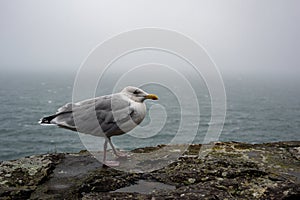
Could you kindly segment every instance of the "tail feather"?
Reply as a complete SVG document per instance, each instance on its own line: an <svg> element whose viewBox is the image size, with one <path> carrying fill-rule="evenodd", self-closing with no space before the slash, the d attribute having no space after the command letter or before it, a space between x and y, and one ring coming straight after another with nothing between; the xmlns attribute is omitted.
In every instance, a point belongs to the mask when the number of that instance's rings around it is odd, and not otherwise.
<svg viewBox="0 0 300 200"><path fill-rule="evenodd" d="M52 120L58 116L64 114L68 113L72 113L72 111L64 111L66 112L62 112L56 113L56 114L41 118L39 122L39 123L44 125L49 124L56 124L55 122L53 123Z"/></svg>
<svg viewBox="0 0 300 200"><path fill-rule="evenodd" d="M41 118L39 122L41 124L53 124L51 122L54 118L58 116L56 113L55 115L53 115Z"/></svg>

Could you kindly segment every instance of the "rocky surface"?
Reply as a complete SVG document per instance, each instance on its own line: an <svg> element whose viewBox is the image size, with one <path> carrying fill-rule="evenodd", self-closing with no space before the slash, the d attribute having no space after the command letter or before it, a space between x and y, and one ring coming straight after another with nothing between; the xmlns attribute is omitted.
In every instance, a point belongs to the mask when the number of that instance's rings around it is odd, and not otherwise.
<svg viewBox="0 0 300 200"><path fill-rule="evenodd" d="M187 150L185 145L177 145L152 147L133 150L130 158L120 162L123 168L115 169L104 166L87 151L83 151L76 154L52 154L32 156L12 161L4 161L0 163L0 199L83 199L87 200L94 199L169 199L300 199L300 141L296 142L284 142L261 144L251 144L231 142L206 145L190 145ZM151 155L150 160L144 161L145 155ZM175 153L182 155L176 159ZM176 161L167 163L171 158ZM133 166L135 170L128 170ZM142 162L145 167L140 167ZM201 147L201 154L198 153Z"/></svg>

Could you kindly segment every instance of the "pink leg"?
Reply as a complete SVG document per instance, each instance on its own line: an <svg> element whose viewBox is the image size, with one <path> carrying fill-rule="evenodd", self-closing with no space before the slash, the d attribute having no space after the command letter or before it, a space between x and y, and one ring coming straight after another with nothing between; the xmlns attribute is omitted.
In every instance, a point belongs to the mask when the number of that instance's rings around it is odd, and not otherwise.
<svg viewBox="0 0 300 200"><path fill-rule="evenodd" d="M103 164L108 165L106 166L114 167L119 166L119 162L117 161L108 161L106 160L107 148L107 139L105 139L104 146L104 151L103 160Z"/></svg>
<svg viewBox="0 0 300 200"><path fill-rule="evenodd" d="M110 138L108 138L108 141L110 145L111 146L114 153L117 157L125 158L128 157L128 154L124 153L120 151L117 151L113 145Z"/></svg>

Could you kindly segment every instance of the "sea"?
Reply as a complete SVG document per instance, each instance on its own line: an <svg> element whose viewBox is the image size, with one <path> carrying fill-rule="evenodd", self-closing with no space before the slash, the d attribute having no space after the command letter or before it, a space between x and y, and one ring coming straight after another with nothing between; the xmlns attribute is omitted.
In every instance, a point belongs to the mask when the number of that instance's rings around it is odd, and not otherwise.
<svg viewBox="0 0 300 200"><path fill-rule="evenodd" d="M20 72L16 73L1 73L0 78L0 138L0 160L10 160L37 154L60 152L77 152L87 148L78 133L53 126L41 126L38 122L41 117L55 113L60 106L72 101L73 86L76 75L75 73L37 72ZM250 75L223 76L227 99L226 104L226 116L223 128L218 136L217 141L234 141L252 143L261 143L283 141L300 140L300 99L299 80L269 76L267 75L258 77L254 74ZM151 120L158 120L162 128L151 127L137 134L144 137L138 137L128 134L111 138L119 149L131 150L139 147L154 146L160 144L168 144L175 136L180 125L182 118L194 119L199 117L197 112L190 112L181 117L180 99L176 99L171 91L164 87L147 85L142 88L148 92L157 93L160 98L158 102L146 101L148 111L151 106L159 104L158 108L163 108L165 113L153 111L150 117L149 113L141 126L151 125ZM194 130L195 124L187 125L183 137L192 138L192 143L202 143L210 125L211 113L210 95L205 87L200 86L194 90L199 101L200 120L195 134ZM103 89L98 93L101 95L110 94L110 90ZM103 139L99 138L99 146L103 144ZM183 101L189 101L189 96ZM191 111L197 108L191 107Z"/></svg>

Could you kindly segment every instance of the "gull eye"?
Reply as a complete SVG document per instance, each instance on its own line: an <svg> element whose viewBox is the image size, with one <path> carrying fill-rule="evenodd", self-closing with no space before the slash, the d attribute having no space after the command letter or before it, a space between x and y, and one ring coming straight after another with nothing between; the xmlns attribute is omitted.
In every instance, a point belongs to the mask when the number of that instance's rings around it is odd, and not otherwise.
<svg viewBox="0 0 300 200"><path fill-rule="evenodd" d="M135 94L139 94L139 92L140 91L136 90L132 93Z"/></svg>

